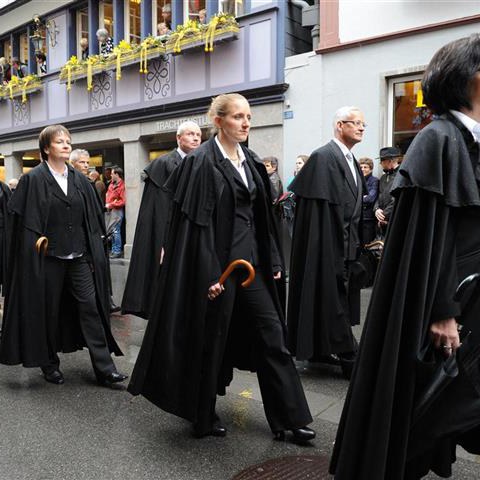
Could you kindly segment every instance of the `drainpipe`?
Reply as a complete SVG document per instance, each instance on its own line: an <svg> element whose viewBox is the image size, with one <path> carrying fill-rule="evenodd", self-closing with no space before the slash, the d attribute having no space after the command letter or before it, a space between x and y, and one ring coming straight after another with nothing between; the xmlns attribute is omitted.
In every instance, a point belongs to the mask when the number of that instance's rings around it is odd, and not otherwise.
<svg viewBox="0 0 480 480"><path fill-rule="evenodd" d="M320 32L318 10L319 6L317 0L313 6L309 4L303 0L289 0L290 3L302 9L302 27L312 27L311 33L313 49L314 50L316 49L319 43L319 38Z"/></svg>

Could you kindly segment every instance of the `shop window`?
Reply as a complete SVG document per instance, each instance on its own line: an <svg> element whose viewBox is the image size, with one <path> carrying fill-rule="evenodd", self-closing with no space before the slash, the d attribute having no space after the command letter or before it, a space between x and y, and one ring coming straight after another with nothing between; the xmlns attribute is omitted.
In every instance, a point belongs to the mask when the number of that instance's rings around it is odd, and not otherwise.
<svg viewBox="0 0 480 480"><path fill-rule="evenodd" d="M127 0L126 5L126 21L127 37L130 43L141 44L141 0Z"/></svg>
<svg viewBox="0 0 480 480"><path fill-rule="evenodd" d="M89 33L88 22L88 8L84 8L77 11L77 58L85 60L88 57L89 53L88 37Z"/></svg>
<svg viewBox="0 0 480 480"><path fill-rule="evenodd" d="M430 111L423 103L423 96L421 90L421 76L391 80L390 87L391 108L390 123L392 145L397 146L404 154L419 131L431 122L433 115Z"/></svg>
<svg viewBox="0 0 480 480"><path fill-rule="evenodd" d="M99 17L100 15L99 22L100 28L105 28L108 32L109 36L113 38L113 24L114 26L113 17L113 5L112 0L102 0L99 5ZM87 17L88 19L88 12Z"/></svg>
<svg viewBox="0 0 480 480"><path fill-rule="evenodd" d="M241 0L219 0L219 11L222 12L227 13L236 17L244 14L244 2Z"/></svg>
<svg viewBox="0 0 480 480"><path fill-rule="evenodd" d="M184 0L184 21L191 20L196 20L202 23L206 23L206 0Z"/></svg>
<svg viewBox="0 0 480 480"><path fill-rule="evenodd" d="M159 33L159 24L164 23L169 31L172 29L172 17L171 0L152 0L152 32L156 32L157 35L161 35L164 33ZM160 30L163 32L163 29Z"/></svg>

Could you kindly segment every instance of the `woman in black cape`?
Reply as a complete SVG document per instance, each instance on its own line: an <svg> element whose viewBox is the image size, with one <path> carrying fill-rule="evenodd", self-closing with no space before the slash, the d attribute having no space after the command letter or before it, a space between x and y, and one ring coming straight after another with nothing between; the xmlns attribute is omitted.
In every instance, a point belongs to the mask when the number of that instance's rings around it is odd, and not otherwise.
<svg viewBox="0 0 480 480"><path fill-rule="evenodd" d="M480 348L480 305L478 291L470 298L468 308L454 296L458 285L467 276L480 271L480 178L479 155L480 125L480 36L474 35L447 44L436 53L426 70L422 82L425 103L438 117L418 134L407 153L394 185L396 204L366 319L357 362L346 400L334 448L331 470L337 480L412 480L421 478L431 470L443 477L450 476L457 443L473 454L480 454L480 389L478 352ZM419 416L417 407L425 398L425 389L433 384L446 358L452 360L459 373L449 382L442 381L443 390L430 398L429 407ZM460 349L459 324L471 331L470 337Z"/></svg>
<svg viewBox="0 0 480 480"><path fill-rule="evenodd" d="M215 412L216 394L225 394L225 389L232 379L234 367L257 371L265 412L271 429L277 438L283 438L285 430L291 430L295 440L304 442L314 438L316 432L306 427L312 420L300 381L290 354L285 345L285 326L282 301L277 291L282 284L282 265L277 234L274 227L269 179L263 164L253 152L239 143L247 140L250 127L251 112L247 100L239 94L224 94L213 99L209 114L219 133L185 158L169 179L165 187L172 193L173 206L156 301L129 387L131 394L141 394L164 410L189 420L193 423L195 436L225 436L226 429ZM256 269L256 278L248 288L240 287L246 273L237 270L228 278L223 287L219 282L220 275L232 261L240 258L250 261Z"/></svg>

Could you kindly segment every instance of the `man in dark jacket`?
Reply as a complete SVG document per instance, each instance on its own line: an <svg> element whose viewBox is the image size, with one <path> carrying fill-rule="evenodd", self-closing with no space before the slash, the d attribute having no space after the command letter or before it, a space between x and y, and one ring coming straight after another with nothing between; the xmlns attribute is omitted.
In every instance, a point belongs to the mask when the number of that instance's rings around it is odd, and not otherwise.
<svg viewBox="0 0 480 480"><path fill-rule="evenodd" d="M354 107L343 107L336 112L334 120L334 139L312 153L311 157L290 185L290 190L294 192L297 200L292 247L288 318L291 351L299 360L328 361L340 361L345 377L350 375L355 357L357 345L352 333L351 326L359 323L360 311L360 289L355 273L355 264L360 252L362 221L362 199L366 186L357 162L351 152L352 147L362 140L366 124L362 112Z"/></svg>
<svg viewBox="0 0 480 480"><path fill-rule="evenodd" d="M392 213L395 200L391 193L392 186L399 167L399 161L402 155L400 150L395 147L385 147L380 150L380 162L384 173L379 181L379 192L377 200L374 207L375 216L378 220L379 234L381 237L385 237L387 226Z"/></svg>
<svg viewBox="0 0 480 480"><path fill-rule="evenodd" d="M162 251L166 236L166 230L171 200L169 195L162 188L171 174L184 158L199 146L201 142L201 130L195 122L188 121L181 124L177 130L177 148L155 160L145 168L145 185L138 217L129 270L122 303L122 309L124 313L130 313L148 319L151 304L154 296L154 288L162 260Z"/></svg>

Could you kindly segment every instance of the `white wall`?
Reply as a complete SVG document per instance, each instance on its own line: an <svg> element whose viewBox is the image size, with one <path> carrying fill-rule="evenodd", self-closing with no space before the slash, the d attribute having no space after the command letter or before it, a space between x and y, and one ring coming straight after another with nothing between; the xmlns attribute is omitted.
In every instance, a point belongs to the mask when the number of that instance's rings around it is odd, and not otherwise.
<svg viewBox="0 0 480 480"><path fill-rule="evenodd" d="M290 120L284 119L284 151L285 159L283 171L284 178L290 176L293 170L295 157L301 153L308 153L330 140L332 136L332 116L339 107L346 105L355 105L363 110L368 124L363 142L354 147L354 152L358 159L362 156L377 157L379 149L384 146L387 127L386 114L387 96L385 76L394 72L401 73L427 65L434 52L449 41L478 32L479 24L436 31L321 55L305 54L286 58L286 81L290 86L286 93L286 100L294 114L294 118Z"/></svg>
<svg viewBox="0 0 480 480"><path fill-rule="evenodd" d="M426 25L474 15L480 14L480 1L463 0L339 0L339 34L341 42L346 42Z"/></svg>

